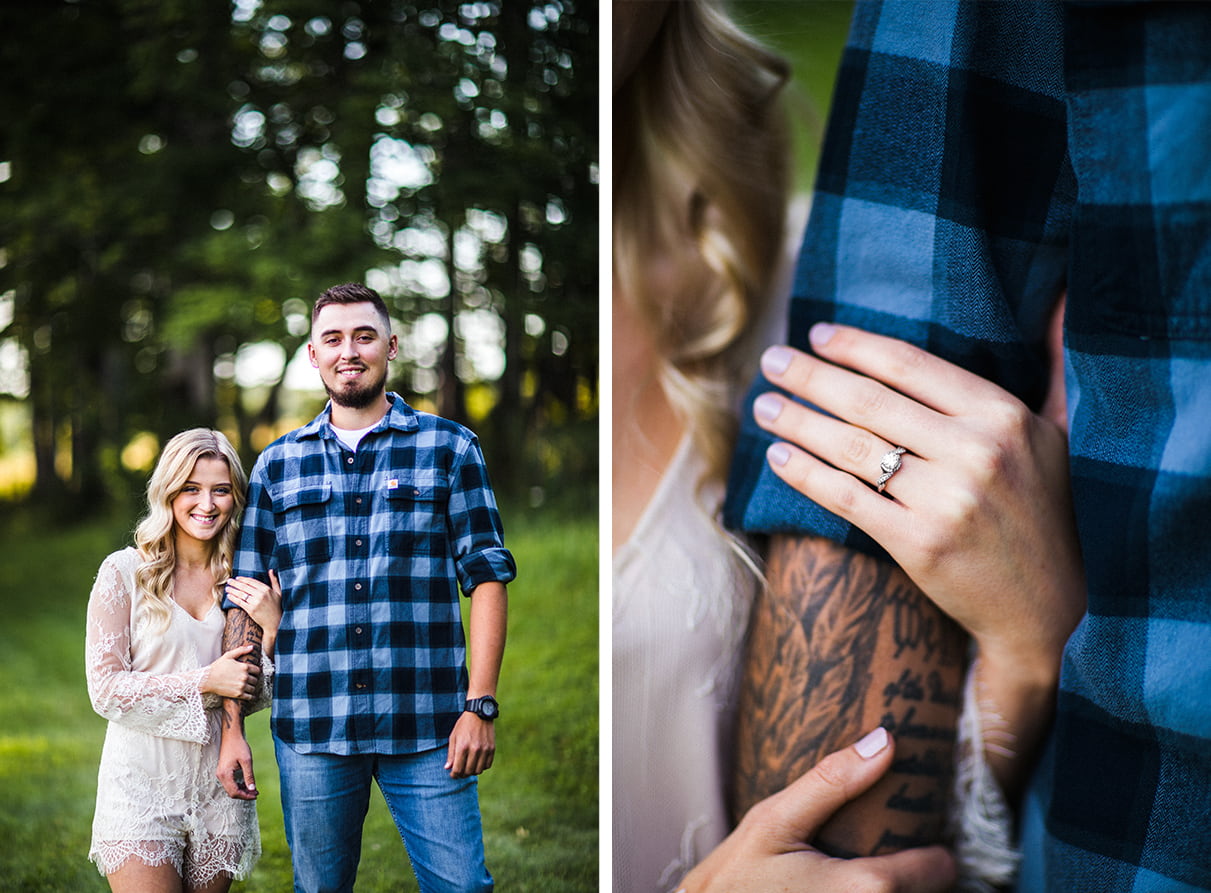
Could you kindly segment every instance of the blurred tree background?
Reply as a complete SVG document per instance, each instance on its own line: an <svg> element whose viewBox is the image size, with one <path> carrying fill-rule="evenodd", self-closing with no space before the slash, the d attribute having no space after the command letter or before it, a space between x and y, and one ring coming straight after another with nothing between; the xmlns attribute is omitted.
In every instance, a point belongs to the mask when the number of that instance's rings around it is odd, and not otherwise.
<svg viewBox="0 0 1211 893"><path fill-rule="evenodd" d="M0 500L37 506L64 518L137 503L161 443L178 430L203 424L227 431L249 464L271 439L314 416L326 398L304 355L311 303L329 284L362 280L387 298L402 348L388 385L418 407L461 421L480 434L498 492L511 503L536 505L568 489L590 510L597 465L597 220L598 212L596 3L585 1L324 0L29 0L0 7L0 435Z"/></svg>

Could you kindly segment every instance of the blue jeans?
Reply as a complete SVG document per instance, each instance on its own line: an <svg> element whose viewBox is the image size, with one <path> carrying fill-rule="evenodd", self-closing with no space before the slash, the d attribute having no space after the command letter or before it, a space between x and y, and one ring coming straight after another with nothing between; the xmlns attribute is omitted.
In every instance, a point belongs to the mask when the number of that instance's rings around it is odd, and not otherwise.
<svg viewBox="0 0 1211 893"><path fill-rule="evenodd" d="M476 778L452 779L445 768L446 748L399 756L372 755L344 756L325 754L300 754L275 737L275 751L279 767L286 834L292 855L295 889L300 893L352 893L356 876L372 778L377 782L405 844L421 893L476 893L493 890L493 881L486 868Z"/></svg>

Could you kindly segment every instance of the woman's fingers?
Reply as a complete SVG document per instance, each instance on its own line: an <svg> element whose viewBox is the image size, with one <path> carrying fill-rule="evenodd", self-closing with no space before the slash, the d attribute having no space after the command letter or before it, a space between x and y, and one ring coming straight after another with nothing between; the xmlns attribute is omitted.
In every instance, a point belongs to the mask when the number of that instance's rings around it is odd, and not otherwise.
<svg viewBox="0 0 1211 893"><path fill-rule="evenodd" d="M829 754L796 781L764 802L756 821L768 821L772 831L788 842L809 841L837 810L873 786L889 770L894 752L894 741L885 728L877 727L855 744Z"/></svg>
<svg viewBox="0 0 1211 893"><path fill-rule="evenodd" d="M807 452L787 443L781 442L772 445L767 452L767 458L773 471L791 486L827 510L858 526L879 542L886 530L893 530L902 523L906 507L897 501L885 498L852 474L836 469ZM903 456L905 467L913 457ZM909 473L910 468L897 474ZM891 493L891 480L887 486Z"/></svg>
<svg viewBox="0 0 1211 893"><path fill-rule="evenodd" d="M871 432L807 408L776 393L759 395L754 404L754 416L760 425L771 433L804 449L838 469L846 472L872 485L876 485L882 474L881 461L898 446ZM892 476L886 484L889 494L897 495Z"/></svg>
<svg viewBox="0 0 1211 893"><path fill-rule="evenodd" d="M253 578L241 577L236 577L228 580L226 586L227 595L234 601L242 605L266 596L274 590L267 585Z"/></svg>
<svg viewBox="0 0 1211 893"><path fill-rule="evenodd" d="M871 378L784 346L767 349L761 360L762 371L771 382L839 419L922 456L929 457L941 450L946 440L947 417Z"/></svg>
<svg viewBox="0 0 1211 893"><path fill-rule="evenodd" d="M943 893L953 888L956 876L956 864L953 856L941 845L904 850L898 853L870 858L864 867L873 884L872 889L894 890L898 893Z"/></svg>
<svg viewBox="0 0 1211 893"><path fill-rule="evenodd" d="M977 411L984 400L1004 397L1004 391L993 383L905 341L846 326L818 322L808 333L812 349L820 357L874 379L919 403L945 415L960 416Z"/></svg>

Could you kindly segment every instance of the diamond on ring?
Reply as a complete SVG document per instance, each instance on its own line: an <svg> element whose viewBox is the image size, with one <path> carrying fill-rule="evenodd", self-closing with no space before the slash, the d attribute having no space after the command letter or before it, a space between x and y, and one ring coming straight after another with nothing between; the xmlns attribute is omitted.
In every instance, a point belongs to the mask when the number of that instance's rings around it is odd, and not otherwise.
<svg viewBox="0 0 1211 893"><path fill-rule="evenodd" d="M907 451L903 446L897 446L882 457L880 461L880 470L883 472L876 481L877 491L882 493L887 482L901 467L901 455Z"/></svg>

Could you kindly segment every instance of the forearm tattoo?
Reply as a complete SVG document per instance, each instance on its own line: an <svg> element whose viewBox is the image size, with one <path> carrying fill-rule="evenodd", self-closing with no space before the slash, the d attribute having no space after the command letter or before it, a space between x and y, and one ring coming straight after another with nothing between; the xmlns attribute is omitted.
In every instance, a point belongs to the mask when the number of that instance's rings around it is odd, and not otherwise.
<svg viewBox="0 0 1211 893"><path fill-rule="evenodd" d="M871 790L839 811L817 836L814 844L836 856L873 855L940 840L953 770L953 749L964 667L965 636L897 567L818 538L777 537L771 541L768 567L769 590L754 605L741 688L733 806L737 819L759 800L786 787L826 755L852 743L879 724L895 735L896 754L891 771Z"/></svg>
<svg viewBox="0 0 1211 893"><path fill-rule="evenodd" d="M257 667L261 666L263 630L242 608L232 607L226 611L226 618L221 645L223 653L250 644L254 646L252 651L240 659ZM231 705L238 704L240 717L247 714L251 702L232 699L224 699L223 721L225 726L229 725L235 712Z"/></svg>

